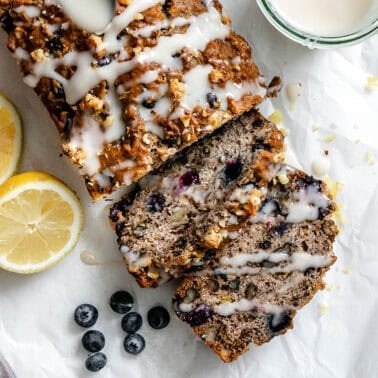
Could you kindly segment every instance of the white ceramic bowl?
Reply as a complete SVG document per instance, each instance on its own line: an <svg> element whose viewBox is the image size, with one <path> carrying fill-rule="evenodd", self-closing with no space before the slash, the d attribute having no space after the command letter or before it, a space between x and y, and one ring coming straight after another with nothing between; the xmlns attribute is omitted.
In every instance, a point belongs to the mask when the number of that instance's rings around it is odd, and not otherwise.
<svg viewBox="0 0 378 378"><path fill-rule="evenodd" d="M275 28L287 37L292 40L310 48L323 48L323 49L339 47L357 44L378 32L378 14L376 20L366 25L359 30L355 32L348 34L337 36L328 37L316 35L304 32L291 25L277 12L273 8L268 0L257 0L257 3L264 15Z"/></svg>

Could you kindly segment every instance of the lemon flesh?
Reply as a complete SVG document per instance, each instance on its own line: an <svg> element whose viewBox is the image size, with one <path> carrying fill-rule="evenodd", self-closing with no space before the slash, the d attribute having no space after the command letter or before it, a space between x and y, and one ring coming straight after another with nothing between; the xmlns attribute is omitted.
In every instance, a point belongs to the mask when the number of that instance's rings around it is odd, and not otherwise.
<svg viewBox="0 0 378 378"><path fill-rule="evenodd" d="M6 270L24 274L42 271L57 263L73 249L77 242L82 228L82 209L79 201L75 194L64 184L52 176L38 172L29 172L12 177L0 186L0 267Z"/></svg>
<svg viewBox="0 0 378 378"><path fill-rule="evenodd" d="M0 185L4 182L16 171L20 158L22 146L22 123L17 111L13 104L0 94Z"/></svg>

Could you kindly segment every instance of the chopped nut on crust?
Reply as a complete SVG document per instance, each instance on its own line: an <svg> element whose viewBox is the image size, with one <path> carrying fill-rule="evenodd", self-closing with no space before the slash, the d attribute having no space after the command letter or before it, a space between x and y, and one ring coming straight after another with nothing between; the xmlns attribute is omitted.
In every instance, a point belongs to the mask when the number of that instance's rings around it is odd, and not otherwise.
<svg viewBox="0 0 378 378"><path fill-rule="evenodd" d="M215 249L219 248L219 247L223 240L221 233L219 233L219 229L215 228L211 229L210 229L206 235L204 237L204 245L209 248L215 248Z"/></svg>

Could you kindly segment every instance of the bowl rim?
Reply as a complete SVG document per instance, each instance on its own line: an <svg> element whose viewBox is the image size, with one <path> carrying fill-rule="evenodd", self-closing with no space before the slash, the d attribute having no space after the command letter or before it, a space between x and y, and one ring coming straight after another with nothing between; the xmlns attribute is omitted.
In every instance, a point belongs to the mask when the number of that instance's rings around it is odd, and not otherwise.
<svg viewBox="0 0 378 378"><path fill-rule="evenodd" d="M278 13L274 11L268 0L256 0L257 4L264 15L275 28L290 39L294 41L310 48L319 48L323 49L355 45L359 43L378 32L378 18L371 23L355 32L338 36L322 36L304 32L287 23Z"/></svg>

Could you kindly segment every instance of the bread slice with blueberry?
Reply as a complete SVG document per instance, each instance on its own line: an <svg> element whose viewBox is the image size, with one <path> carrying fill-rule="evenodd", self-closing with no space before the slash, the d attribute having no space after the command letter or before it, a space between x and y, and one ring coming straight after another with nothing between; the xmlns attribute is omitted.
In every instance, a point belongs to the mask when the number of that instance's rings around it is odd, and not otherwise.
<svg viewBox="0 0 378 378"><path fill-rule="evenodd" d="M206 268L186 276L178 287L173 300L175 310L179 318L190 325L193 331L225 362L232 362L248 350L250 344L261 345L292 328L294 315L324 286L323 277L336 259L333 250L333 244L338 231L332 217L335 206L327 191L325 184L302 172L283 166L268 188L267 196L257 215L251 218L247 224L237 232L237 236L221 247Z"/></svg>
<svg viewBox="0 0 378 378"><path fill-rule="evenodd" d="M257 111L252 110L230 122L223 128L186 150L154 172L141 180L135 189L111 208L110 218L118 236L118 243L128 269L135 276L141 287L154 287L173 277L179 277L188 269L204 266L215 252L249 216L255 215L265 196L265 188L274 174L274 167L283 157L283 136L276 126L261 116ZM218 224L218 216L222 215L222 220ZM213 214L217 218L211 221Z"/></svg>

